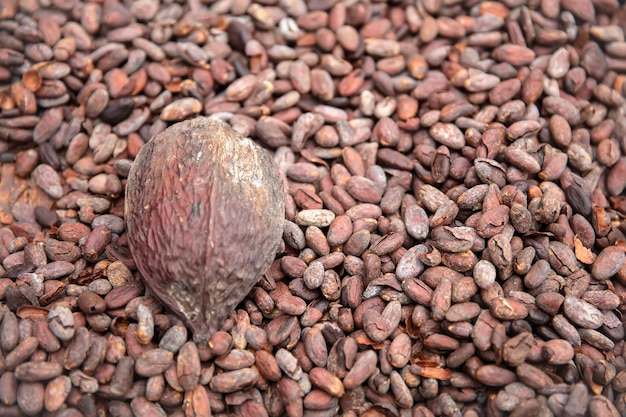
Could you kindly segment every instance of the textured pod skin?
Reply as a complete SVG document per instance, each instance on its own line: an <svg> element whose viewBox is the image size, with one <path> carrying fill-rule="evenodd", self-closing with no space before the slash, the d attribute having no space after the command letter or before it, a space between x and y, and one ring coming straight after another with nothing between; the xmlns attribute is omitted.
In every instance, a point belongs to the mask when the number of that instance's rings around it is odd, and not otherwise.
<svg viewBox="0 0 626 417"><path fill-rule="evenodd" d="M268 153L249 139L243 138L226 123L206 118L198 118L173 125L144 145L138 154L128 176L126 191L125 210L129 243L133 258L147 286L162 303L182 318L193 332L195 342L206 343L224 319L249 292L274 258L282 237L284 213L283 185L276 165Z"/></svg>

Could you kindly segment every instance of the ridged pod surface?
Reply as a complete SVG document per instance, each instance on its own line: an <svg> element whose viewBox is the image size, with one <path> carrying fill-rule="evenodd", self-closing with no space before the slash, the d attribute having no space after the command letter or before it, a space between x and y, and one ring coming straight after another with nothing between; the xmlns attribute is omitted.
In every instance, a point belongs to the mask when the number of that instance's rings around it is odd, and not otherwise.
<svg viewBox="0 0 626 417"><path fill-rule="evenodd" d="M162 303L182 318L193 332L195 342L206 343L223 320L248 293L273 260L282 238L284 211L283 186L277 166L266 151L249 139L243 137L226 123L208 118L197 118L175 124L156 136L142 147L133 164L127 180L125 208L129 245L135 262L147 286Z"/></svg>

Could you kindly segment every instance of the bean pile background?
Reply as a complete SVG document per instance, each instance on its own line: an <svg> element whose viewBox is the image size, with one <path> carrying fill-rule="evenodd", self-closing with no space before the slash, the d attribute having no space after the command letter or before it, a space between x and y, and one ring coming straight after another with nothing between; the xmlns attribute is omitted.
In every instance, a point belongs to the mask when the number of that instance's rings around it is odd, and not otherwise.
<svg viewBox="0 0 626 417"><path fill-rule="evenodd" d="M449 0L383 1L279 0L158 1L0 0L0 415L5 416L396 416L409 417L558 416L623 416L626 412L625 312L626 284L626 105L626 7L613 0ZM219 117L269 150L283 174L286 203L282 248L266 274L206 345L196 345L186 327L145 290L128 249L124 218L124 187L133 158L144 143L171 124L198 116Z"/></svg>

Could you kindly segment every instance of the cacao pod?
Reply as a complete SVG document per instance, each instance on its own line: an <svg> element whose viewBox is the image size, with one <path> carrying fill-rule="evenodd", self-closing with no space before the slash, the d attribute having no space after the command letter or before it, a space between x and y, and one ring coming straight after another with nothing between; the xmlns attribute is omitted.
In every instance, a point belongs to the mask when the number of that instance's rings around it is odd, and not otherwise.
<svg viewBox="0 0 626 417"><path fill-rule="evenodd" d="M284 216L284 191L278 168L268 153L251 140L242 137L225 122L202 117L177 123L157 135L144 145L136 157L127 179L125 209L129 245L134 260L145 284L162 303L184 320L193 333L195 342L206 343L226 316L243 300L272 261L281 242Z"/></svg>

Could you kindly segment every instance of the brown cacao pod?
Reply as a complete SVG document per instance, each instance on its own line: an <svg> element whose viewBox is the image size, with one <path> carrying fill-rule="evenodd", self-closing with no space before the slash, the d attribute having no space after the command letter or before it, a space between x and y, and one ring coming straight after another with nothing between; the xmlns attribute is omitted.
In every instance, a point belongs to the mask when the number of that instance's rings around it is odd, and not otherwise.
<svg viewBox="0 0 626 417"><path fill-rule="evenodd" d="M208 118L198 118L174 124L145 144L136 157L127 180L125 207L128 239L133 258L147 286L162 303L182 318L193 333L195 342L207 342L224 319L245 297L272 261L281 242L284 214L284 190L277 166L266 151L249 139L242 137L226 123Z"/></svg>

